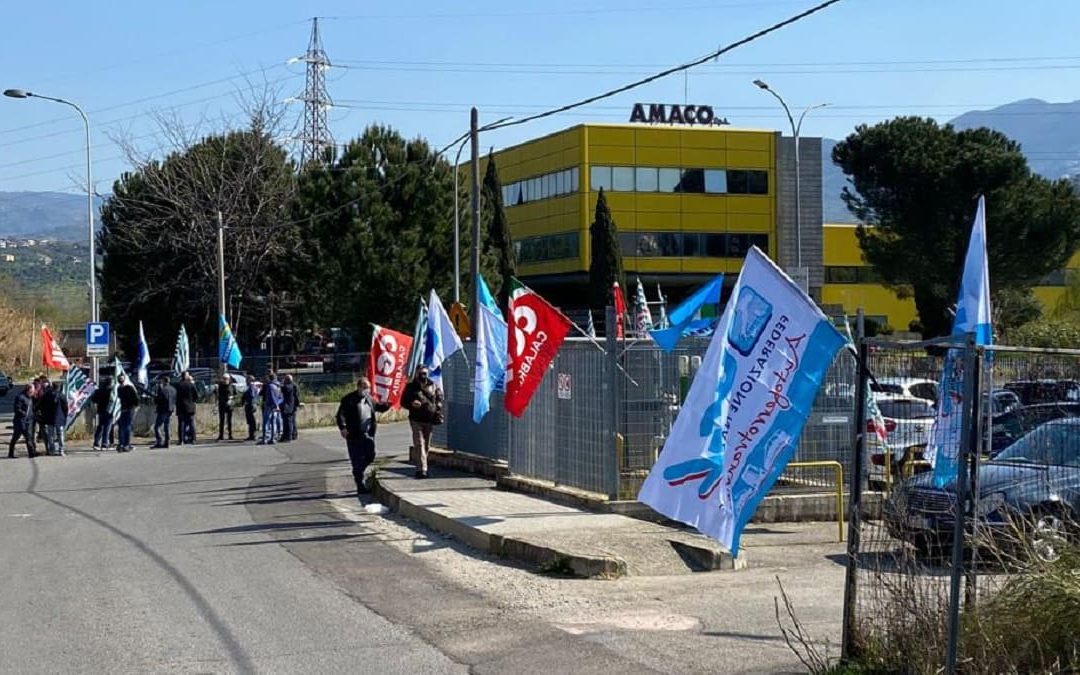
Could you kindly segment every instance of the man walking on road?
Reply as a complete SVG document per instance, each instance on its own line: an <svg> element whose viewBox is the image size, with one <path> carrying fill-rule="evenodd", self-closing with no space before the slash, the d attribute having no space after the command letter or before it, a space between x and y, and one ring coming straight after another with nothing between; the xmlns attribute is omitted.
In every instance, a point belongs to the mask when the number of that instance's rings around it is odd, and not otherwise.
<svg viewBox="0 0 1080 675"><path fill-rule="evenodd" d="M119 418L119 427L117 452L129 452L134 449L131 443L134 417L139 401L138 393L133 383L129 381L125 375L121 374L119 380L118 394L121 410Z"/></svg>
<svg viewBox="0 0 1080 675"><path fill-rule="evenodd" d="M155 442L154 448L169 448L170 442L171 417L176 407L176 389L170 384L168 375L161 375L158 380L158 387L155 396L155 406L156 418L154 426Z"/></svg>
<svg viewBox="0 0 1080 675"><path fill-rule="evenodd" d="M411 457L416 465L416 478L423 479L428 476L428 455L433 426L441 422L443 394L438 386L430 379L427 367L422 366L417 369L415 377L407 384L403 393L402 405L407 407L413 439Z"/></svg>
<svg viewBox="0 0 1080 675"><path fill-rule="evenodd" d="M256 406L256 402L259 396L258 388L255 382L254 376L248 374L246 377L246 388L243 394L242 399L248 432L247 440L252 441L256 440L257 423L255 414Z"/></svg>
<svg viewBox="0 0 1080 675"><path fill-rule="evenodd" d="M185 372L176 386L176 409L179 422L178 439L178 445L195 444L195 418L198 393L190 372Z"/></svg>
<svg viewBox="0 0 1080 675"><path fill-rule="evenodd" d="M289 442L297 439L296 420L296 413L300 404L298 390L291 374L286 374L283 379L283 383L281 387L282 401L281 407L282 429L282 442Z"/></svg>
<svg viewBox="0 0 1080 675"><path fill-rule="evenodd" d="M29 383L15 399L13 405L13 430L9 445L8 458L15 458L15 446L20 439L24 437L29 457L33 458L37 456L36 448L31 427L31 420L33 420L34 408L32 393L34 387Z"/></svg>
<svg viewBox="0 0 1080 675"><path fill-rule="evenodd" d="M389 404L375 402L371 397L371 383L365 376L358 380L357 390L346 395L341 401L336 416L337 424L343 439L345 439L357 490L358 496L370 492L364 483L364 475L367 468L373 463L375 456L375 436L377 429L376 413L389 410Z"/></svg>

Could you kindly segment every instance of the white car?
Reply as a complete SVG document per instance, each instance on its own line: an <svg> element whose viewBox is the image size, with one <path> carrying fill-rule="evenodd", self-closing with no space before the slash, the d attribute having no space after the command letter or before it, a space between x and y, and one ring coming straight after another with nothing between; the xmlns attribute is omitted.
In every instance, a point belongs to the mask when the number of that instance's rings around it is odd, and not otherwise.
<svg viewBox="0 0 1080 675"><path fill-rule="evenodd" d="M938 398L938 383L927 379L903 377L883 377L870 381L871 391L877 394L882 394L905 397L912 397L926 400L936 405Z"/></svg>
<svg viewBox="0 0 1080 675"><path fill-rule="evenodd" d="M869 457L869 479L872 484L884 484L886 456L891 456L890 471L894 480L899 479L900 462L904 457L905 451L912 446L922 446L926 444L935 415L934 406L927 400L919 397L877 393L873 396L885 422L886 441L883 445L875 433L873 420L868 420L867 436L868 440L867 445Z"/></svg>

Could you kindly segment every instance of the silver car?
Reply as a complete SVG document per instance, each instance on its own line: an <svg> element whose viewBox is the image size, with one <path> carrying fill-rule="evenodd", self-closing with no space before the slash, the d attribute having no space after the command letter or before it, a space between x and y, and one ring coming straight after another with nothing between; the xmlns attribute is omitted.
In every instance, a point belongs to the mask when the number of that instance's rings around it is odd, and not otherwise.
<svg viewBox="0 0 1080 675"><path fill-rule="evenodd" d="M913 446L923 445L926 443L935 414L934 406L926 399L913 396L903 396L884 394L875 394L875 400L885 421L887 437L886 443L897 461L901 460L906 449Z"/></svg>

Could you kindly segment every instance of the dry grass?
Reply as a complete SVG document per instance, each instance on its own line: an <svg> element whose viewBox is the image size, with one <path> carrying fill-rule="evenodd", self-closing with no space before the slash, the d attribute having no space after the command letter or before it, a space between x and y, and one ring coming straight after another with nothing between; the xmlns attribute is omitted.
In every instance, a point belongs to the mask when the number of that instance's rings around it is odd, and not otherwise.
<svg viewBox="0 0 1080 675"><path fill-rule="evenodd" d="M0 297L0 366L10 375L26 372L40 364L41 352L40 338L36 332L38 328L34 324L32 317L15 308L7 298ZM33 356L30 352L31 338L34 340Z"/></svg>

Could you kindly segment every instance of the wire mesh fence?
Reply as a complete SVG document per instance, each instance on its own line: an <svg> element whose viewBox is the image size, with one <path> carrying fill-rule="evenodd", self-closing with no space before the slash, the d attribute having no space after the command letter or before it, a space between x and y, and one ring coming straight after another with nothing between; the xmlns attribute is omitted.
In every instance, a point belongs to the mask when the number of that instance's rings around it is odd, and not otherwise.
<svg viewBox="0 0 1080 675"><path fill-rule="evenodd" d="M1080 666L1080 582L1077 577L1080 494L1080 351L1039 351L1005 347L952 349L947 359L941 346L870 343L865 350L868 380L888 429L884 441L878 439L872 418L862 439L865 486L885 492L881 503L867 503L852 520L844 651L887 672L1065 672ZM931 466L926 448L931 436L944 449L955 443L958 461L952 466L943 450ZM959 376L963 387L928 387L942 381L943 370ZM940 429L930 431L936 417Z"/></svg>

